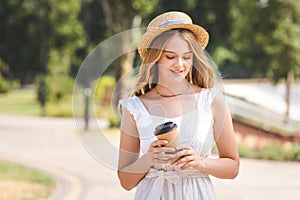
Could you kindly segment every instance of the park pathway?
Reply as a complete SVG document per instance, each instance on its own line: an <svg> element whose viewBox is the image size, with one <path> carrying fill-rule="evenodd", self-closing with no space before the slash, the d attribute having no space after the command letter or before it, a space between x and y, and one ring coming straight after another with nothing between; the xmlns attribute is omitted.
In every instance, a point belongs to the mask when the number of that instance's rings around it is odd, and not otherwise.
<svg viewBox="0 0 300 200"><path fill-rule="evenodd" d="M74 119L42 118L0 115L0 159L5 159L25 164L43 170L53 176L57 183L57 188L50 198L52 200L104 200L133 199L134 191L128 192L122 189L119 184L115 171L104 166L93 158L86 150L81 143L77 135ZM274 200L297 199L300 187L300 163L263 161L243 159L241 161L240 175L234 180L221 180L212 178L216 188L217 196L219 200L246 200L250 199L263 200L271 199Z"/></svg>
<svg viewBox="0 0 300 200"><path fill-rule="evenodd" d="M106 199L110 200L129 199L133 199L133 192L128 192L119 187L119 183L116 176L116 172L110 169L105 167L94 159L84 148L81 144L76 132L75 124L73 119L42 118L30 117L21 117L0 115L0 159L4 159L22 163L24 164L42 169L55 177L58 182L58 189L50 199L53 200L93 200Z"/></svg>

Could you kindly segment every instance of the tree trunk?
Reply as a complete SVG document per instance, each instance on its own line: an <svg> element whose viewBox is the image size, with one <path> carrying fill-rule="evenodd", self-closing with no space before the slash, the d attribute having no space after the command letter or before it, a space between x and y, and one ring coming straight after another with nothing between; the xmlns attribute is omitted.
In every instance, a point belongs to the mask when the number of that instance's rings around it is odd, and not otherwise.
<svg viewBox="0 0 300 200"><path fill-rule="evenodd" d="M84 91L83 89L84 97L84 116L85 130L89 130L90 108L90 99L91 95L90 76L88 72L85 80L83 82ZM86 0L81 0L81 7L83 20L83 24L85 41L84 52L84 56L87 56L88 54L88 50L90 43L90 31L88 15L89 10L86 3Z"/></svg>
<svg viewBox="0 0 300 200"><path fill-rule="evenodd" d="M132 20L128 12L127 15L126 14L127 11L122 7L118 7L118 12L121 16L127 16L123 19L114 21L114 17L112 14L112 9L110 5L108 0L101 0L106 25L109 30L111 34L115 34L117 30L116 26L114 26L114 23L118 23L119 27L121 27L122 31L126 31L121 33L121 40L119 45L111 47L116 55L120 54L119 58L115 64L115 76L117 83L117 85L114 91L113 98L113 104L116 108L119 100L128 94L128 91L131 85L129 83L131 80L130 74L133 70L133 67L135 55L135 51L131 52L127 51L131 45L137 45L132 43L132 38L137 36L131 34L135 34L135 31L129 31L123 29L135 28L139 28L141 23L141 17L137 14Z"/></svg>
<svg viewBox="0 0 300 200"><path fill-rule="evenodd" d="M285 99L286 103L286 110L285 114L287 120L288 119L290 115L290 109L291 93L291 86L293 82L294 78L294 75L293 70L289 70L291 71L288 71L286 78L286 95Z"/></svg>
<svg viewBox="0 0 300 200"><path fill-rule="evenodd" d="M40 69L42 74L46 74L47 72L48 53L47 34L47 29L48 15L48 11L46 6L41 3L42 4L38 4L38 21L39 39L39 61Z"/></svg>
<svg viewBox="0 0 300 200"><path fill-rule="evenodd" d="M128 52L126 51L129 49L136 49L133 47L137 47L137 44L133 43L133 41L136 41L136 37L138 37L139 31L137 28L140 27L142 21L141 16L137 15L133 18L132 22L131 31L128 31L127 34L122 34L122 48L124 53L125 53L121 60L121 76L120 82L121 86L120 90L121 94L121 98L122 98L130 92L133 86L134 85L130 85L133 83L134 76L133 78L134 73L133 72L134 64L134 60L136 55L136 51ZM127 77L125 79L121 77ZM133 48L128 48L128 47L132 47Z"/></svg>
<svg viewBox="0 0 300 200"><path fill-rule="evenodd" d="M113 34L114 32L114 26L113 19L110 6L108 1L106 0L101 0L103 11L105 18L105 22L107 27L111 29L110 32L111 30Z"/></svg>

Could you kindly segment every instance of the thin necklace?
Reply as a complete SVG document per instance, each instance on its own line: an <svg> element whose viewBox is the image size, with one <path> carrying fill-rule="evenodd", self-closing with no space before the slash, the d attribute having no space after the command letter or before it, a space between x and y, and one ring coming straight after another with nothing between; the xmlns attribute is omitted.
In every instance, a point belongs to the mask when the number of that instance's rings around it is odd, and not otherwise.
<svg viewBox="0 0 300 200"><path fill-rule="evenodd" d="M179 96L184 94L184 92L178 93L179 94L169 95L165 95L160 93L157 89L157 87L154 88L157 94L162 97L167 98ZM187 91L189 89L190 85L188 82L187 88L183 91Z"/></svg>

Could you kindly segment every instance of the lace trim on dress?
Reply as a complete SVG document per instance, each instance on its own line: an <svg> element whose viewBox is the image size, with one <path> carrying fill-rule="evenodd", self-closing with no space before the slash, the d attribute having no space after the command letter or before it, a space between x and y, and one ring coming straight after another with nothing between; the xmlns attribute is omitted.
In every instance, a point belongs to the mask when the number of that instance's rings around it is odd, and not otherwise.
<svg viewBox="0 0 300 200"><path fill-rule="evenodd" d="M198 108L200 108L206 110L210 110L213 100L214 102L215 97L221 94L222 92L222 90L218 88L214 88L206 89L203 88L200 93L200 96L198 102Z"/></svg>
<svg viewBox="0 0 300 200"><path fill-rule="evenodd" d="M134 119L135 120L138 127L144 127L148 126L152 123L152 119L150 115L147 114L148 112L145 108L141 103L137 96L133 96L135 97L130 97L125 99L121 99L119 102L119 104L123 106L125 108L133 115Z"/></svg>

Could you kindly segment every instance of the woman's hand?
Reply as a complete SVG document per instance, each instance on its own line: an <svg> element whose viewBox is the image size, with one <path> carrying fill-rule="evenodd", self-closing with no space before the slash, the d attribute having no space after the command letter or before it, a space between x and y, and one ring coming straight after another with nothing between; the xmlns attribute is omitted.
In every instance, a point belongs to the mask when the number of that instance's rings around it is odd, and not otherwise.
<svg viewBox="0 0 300 200"><path fill-rule="evenodd" d="M204 164L203 160L205 159L201 157L194 151L194 149L187 145L182 145L178 147L176 147L177 154L176 152L176 157L180 157L179 158L174 164L180 166L180 169L183 170L187 169L187 168L191 167L200 171L203 172Z"/></svg>
<svg viewBox="0 0 300 200"><path fill-rule="evenodd" d="M170 164L170 160L176 157L175 150L175 148L171 147L166 147L165 145L169 144L167 140L157 140L153 142L152 142L148 150L147 155L151 158L152 164L152 165L163 164Z"/></svg>

